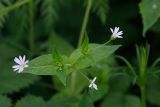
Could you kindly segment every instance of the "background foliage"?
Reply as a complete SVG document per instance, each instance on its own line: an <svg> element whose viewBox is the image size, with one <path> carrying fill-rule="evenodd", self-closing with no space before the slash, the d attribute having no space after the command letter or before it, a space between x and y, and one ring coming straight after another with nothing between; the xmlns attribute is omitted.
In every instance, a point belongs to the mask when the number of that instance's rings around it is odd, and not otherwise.
<svg viewBox="0 0 160 107"><path fill-rule="evenodd" d="M72 90L70 83L66 88L62 85L56 76L39 76L28 74L17 74L12 71L13 60L15 56L26 54L30 60L38 56L45 54L49 54L56 48L58 52L64 55L69 56L77 46L77 44L82 23L87 5L87 0L0 0L0 107L57 107L114 107L140 107L140 92L138 87L126 73L131 72L130 70L123 61L113 55L104 59L103 61L85 69L81 70L81 68L84 68L83 63L79 61L80 71L91 77L97 76L97 82L99 89L98 91L88 90L88 86L87 82L83 76L79 74L77 79L76 90ZM147 42L150 44L151 48L147 70L149 72L155 72L153 76L155 78L148 78L146 94L147 98L147 107L160 107L160 90L159 67L151 68L152 63L160 56L160 52L159 48L160 44L160 0L92 0L92 4L86 31L92 43L103 43L109 39L111 34L109 30L110 27L119 26L124 32L123 39L114 41L113 44L123 44L115 54L125 57L133 66L136 71L138 71L138 66L136 56L135 44L141 45ZM46 56L40 61L35 59L32 63L36 66L37 62L49 66L51 58L50 56ZM103 53L102 49L95 52L99 59L102 59ZM42 68L36 71L45 71L47 70ZM79 55L75 53L72 57ZM106 50L105 54L109 54ZM89 61L87 67L91 61Z"/></svg>

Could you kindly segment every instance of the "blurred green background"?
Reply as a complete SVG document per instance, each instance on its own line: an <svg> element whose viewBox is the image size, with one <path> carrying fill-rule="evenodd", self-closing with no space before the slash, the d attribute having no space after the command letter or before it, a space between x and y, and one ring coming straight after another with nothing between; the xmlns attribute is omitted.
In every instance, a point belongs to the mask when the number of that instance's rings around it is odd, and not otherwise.
<svg viewBox="0 0 160 107"><path fill-rule="evenodd" d="M38 76L26 74L17 74L13 72L11 67L14 63L13 59L19 55L28 55L29 60L41 55L51 53L54 48L56 48L63 54L69 55L72 50L77 47L79 35L82 24L87 3L87 0L33 0L33 3L28 0L0 0L0 107L11 107L11 105L15 107L27 107L31 105L34 107L77 107L78 98L72 95L68 95L63 91L64 87L53 77L49 76ZM122 46L116 53L116 55L121 55L130 61L133 65L137 65L136 58L136 52L135 45L141 45L146 43L150 43L151 49L149 59L149 66L160 56L160 23L159 16L153 25L147 31L144 38L143 33L143 22L142 15L140 12L140 2L145 1L149 4L150 0L93 0L93 5L89 15L89 18L86 30L91 43L104 43L109 39L111 34L110 29L116 26L120 27L124 34L123 35L124 38L113 41L113 44L122 44ZM104 77L106 81L102 84L102 92L99 97L94 103L95 107L139 107L140 97L138 86L132 84L128 77L122 76L114 76L114 74L110 77ZM148 83L147 92L147 103L148 107L160 107L160 85L159 74L157 79L153 79ZM107 62L107 68L104 70L112 71L113 66L108 65L116 65L117 68L124 67L125 69L118 70L121 71L128 69L124 63L116 59L113 55ZM157 3L158 8L160 8L160 0L151 0L153 2ZM96 74L97 69L92 68L95 73L90 75ZM160 13L160 9L155 11ZM25 104L28 101L30 105ZM81 93L85 93L84 89ZM147 16L152 18L153 16Z"/></svg>

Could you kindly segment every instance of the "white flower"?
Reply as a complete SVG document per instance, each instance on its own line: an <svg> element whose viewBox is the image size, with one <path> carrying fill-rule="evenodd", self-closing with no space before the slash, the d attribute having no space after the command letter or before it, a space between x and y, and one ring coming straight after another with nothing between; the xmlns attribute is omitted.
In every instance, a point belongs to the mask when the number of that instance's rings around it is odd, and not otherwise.
<svg viewBox="0 0 160 107"><path fill-rule="evenodd" d="M89 88L95 88L93 89L98 90L96 83L95 85L96 77L94 77L94 78L90 83Z"/></svg>
<svg viewBox="0 0 160 107"><path fill-rule="evenodd" d="M24 70L24 68L28 67L27 63L28 63L28 60L27 61L25 55L23 56L23 58L20 55L19 58L16 57L14 58L15 63L17 63L17 65L12 66L13 69L14 69L15 72L20 73ZM25 60L26 60L26 61Z"/></svg>
<svg viewBox="0 0 160 107"><path fill-rule="evenodd" d="M119 31L119 27L115 27L114 30L111 28L110 29L112 33L111 39L120 38L124 38L121 36L119 36L123 34L123 31Z"/></svg>

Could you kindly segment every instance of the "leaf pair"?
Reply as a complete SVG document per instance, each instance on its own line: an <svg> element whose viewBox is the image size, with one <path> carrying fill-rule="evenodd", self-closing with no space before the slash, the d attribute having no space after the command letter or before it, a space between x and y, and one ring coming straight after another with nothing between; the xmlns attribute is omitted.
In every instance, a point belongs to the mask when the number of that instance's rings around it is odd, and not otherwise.
<svg viewBox="0 0 160 107"><path fill-rule="evenodd" d="M29 63L29 67L25 69L24 73L29 73L39 75L56 75L61 81L65 86L66 84L66 79L68 74L74 71L84 69L102 60L112 54L120 47L119 45L115 45L107 46L99 44L90 44L88 43L89 41L87 37L84 41L83 45L77 49L73 51L69 57L60 55L57 51L54 51L53 55L49 54L47 55L43 55L30 61Z"/></svg>

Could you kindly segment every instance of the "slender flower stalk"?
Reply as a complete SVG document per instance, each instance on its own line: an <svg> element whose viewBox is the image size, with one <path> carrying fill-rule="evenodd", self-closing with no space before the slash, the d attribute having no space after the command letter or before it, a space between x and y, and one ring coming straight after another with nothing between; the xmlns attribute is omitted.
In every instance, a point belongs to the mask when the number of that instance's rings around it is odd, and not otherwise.
<svg viewBox="0 0 160 107"><path fill-rule="evenodd" d="M94 77L94 79L90 81L90 83L89 88L93 89L98 90L96 83L95 85L96 77Z"/></svg>
<svg viewBox="0 0 160 107"><path fill-rule="evenodd" d="M15 70L12 70L18 73L19 73L23 72L24 68L27 68L28 67L27 63L30 61L26 60L26 56L24 55L23 57L19 56L20 57L15 57L14 59L15 63L18 63L15 65L11 67Z"/></svg>

